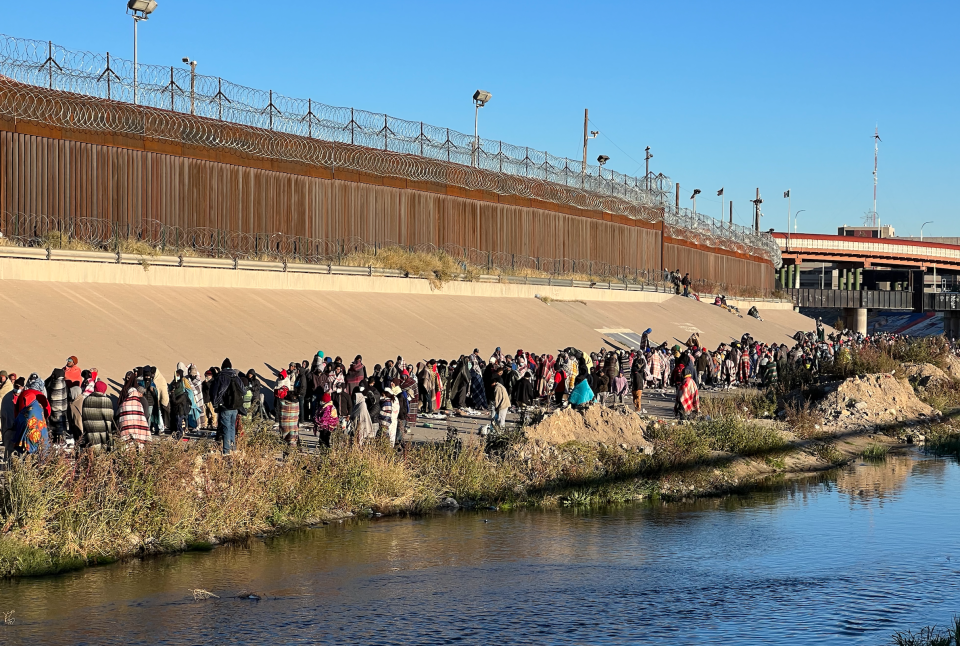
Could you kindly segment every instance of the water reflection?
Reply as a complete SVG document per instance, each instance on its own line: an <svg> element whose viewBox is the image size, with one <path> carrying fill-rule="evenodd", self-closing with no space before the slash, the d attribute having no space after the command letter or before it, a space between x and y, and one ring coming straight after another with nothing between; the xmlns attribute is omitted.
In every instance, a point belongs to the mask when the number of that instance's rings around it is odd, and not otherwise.
<svg viewBox="0 0 960 646"><path fill-rule="evenodd" d="M4 643L58 644L253 643L540 643L878 643L902 626L943 621L960 608L959 516L944 501L960 482L956 463L911 457L837 471L801 481L774 482L750 495L602 509L441 514L424 518L345 522L200 553L130 562L47 579L0 584L0 610L16 609L18 624L0 629ZM194 603L188 590L206 588L223 598ZM265 596L261 603L234 598L243 590Z"/></svg>

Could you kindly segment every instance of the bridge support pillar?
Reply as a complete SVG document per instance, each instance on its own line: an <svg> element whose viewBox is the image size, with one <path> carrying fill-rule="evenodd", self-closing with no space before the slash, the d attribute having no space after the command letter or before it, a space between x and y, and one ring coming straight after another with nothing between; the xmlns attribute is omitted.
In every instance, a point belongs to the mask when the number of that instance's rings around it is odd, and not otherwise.
<svg viewBox="0 0 960 646"><path fill-rule="evenodd" d="M843 308L845 328L865 334L867 333L867 308Z"/></svg>
<svg viewBox="0 0 960 646"><path fill-rule="evenodd" d="M854 270L855 276L855 283L854 288L857 292L861 290L862 273L862 268L857 268Z"/></svg>
<svg viewBox="0 0 960 646"><path fill-rule="evenodd" d="M952 339L957 339L960 335L960 312L954 311L944 311L943 316L944 335Z"/></svg>

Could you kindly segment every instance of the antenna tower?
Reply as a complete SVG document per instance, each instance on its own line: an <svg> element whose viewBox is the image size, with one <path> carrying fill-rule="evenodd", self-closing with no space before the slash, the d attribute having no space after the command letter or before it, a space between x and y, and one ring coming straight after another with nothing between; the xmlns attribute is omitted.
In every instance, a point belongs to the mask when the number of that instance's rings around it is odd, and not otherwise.
<svg viewBox="0 0 960 646"><path fill-rule="evenodd" d="M880 220L877 211L877 191L878 169L878 145L881 140L880 140L878 132L878 124L875 128L874 140L875 148L875 163L873 173L874 186L873 191L873 213L874 221L873 225L878 228L878 238L880 235Z"/></svg>

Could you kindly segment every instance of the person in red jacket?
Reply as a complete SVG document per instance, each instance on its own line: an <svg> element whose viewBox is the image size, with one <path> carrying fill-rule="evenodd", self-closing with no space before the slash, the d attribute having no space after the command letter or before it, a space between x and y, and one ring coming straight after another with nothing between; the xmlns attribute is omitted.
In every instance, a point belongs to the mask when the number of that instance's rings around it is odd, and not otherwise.
<svg viewBox="0 0 960 646"><path fill-rule="evenodd" d="M24 390L18 395L15 405L15 416L19 416L20 412L34 401L38 401L43 408L45 417L49 418L51 411L50 405L45 394L45 388L42 381L36 373L32 373L26 382Z"/></svg>
<svg viewBox="0 0 960 646"><path fill-rule="evenodd" d="M74 386L81 386L83 379L80 368L78 366L78 360L76 356L70 356L67 360L64 369L64 377L66 384L67 392Z"/></svg>

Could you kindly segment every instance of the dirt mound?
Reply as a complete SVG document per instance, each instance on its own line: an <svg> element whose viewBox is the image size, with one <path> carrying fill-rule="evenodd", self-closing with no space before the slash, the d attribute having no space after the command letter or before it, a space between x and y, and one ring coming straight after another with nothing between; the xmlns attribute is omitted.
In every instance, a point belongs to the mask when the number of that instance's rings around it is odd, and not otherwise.
<svg viewBox="0 0 960 646"><path fill-rule="evenodd" d="M565 408L545 418L538 424L527 429L527 435L530 440L554 444L561 444L572 441L591 443L601 442L605 444L618 446L622 444L632 447L648 447L653 446L642 436L645 428L641 419L636 414L617 411L597 405L591 405L582 413L570 408Z"/></svg>
<svg viewBox="0 0 960 646"><path fill-rule="evenodd" d="M933 408L919 400L908 381L899 379L890 374L873 374L855 377L825 385L826 396L816 404L815 411L824 417L825 424L836 424L846 426L856 426L930 419L936 415Z"/></svg>
<svg viewBox="0 0 960 646"><path fill-rule="evenodd" d="M904 363L896 373L897 377L907 379L921 388L926 388L942 384L947 384L951 381L950 377L939 368L929 363Z"/></svg>

